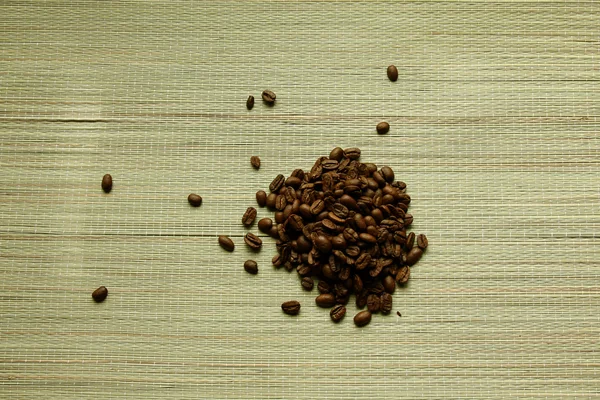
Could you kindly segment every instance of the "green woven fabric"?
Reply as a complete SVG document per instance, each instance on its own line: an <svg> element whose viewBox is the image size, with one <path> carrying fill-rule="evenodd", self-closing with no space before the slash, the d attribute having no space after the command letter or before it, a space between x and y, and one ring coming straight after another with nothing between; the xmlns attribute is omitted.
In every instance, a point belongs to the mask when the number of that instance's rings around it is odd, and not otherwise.
<svg viewBox="0 0 600 400"><path fill-rule="evenodd" d="M600 397L600 245L600 66L600 3L593 1L398 1L382 2L328 1L8 1L0 1L0 398L140 399L576 399ZM276 245L267 237L261 253L252 255L243 245L241 215L276 174L309 167L335 146L362 148L362 161L391 166L408 186L415 233L427 233L431 247L413 271L409 285L395 291L393 312L360 329L352 325L353 301L345 320L337 326L314 303L315 292L302 291L297 275L270 266ZM303 303L299 317L284 316L279 304L293 298ZM217 234L229 234L238 245L231 255L217 246ZM266 87L277 93L277 105L269 109L258 100ZM101 284L109 288L107 301L95 305L90 293ZM248 257L258 260L259 275L247 275L241 266ZM99 187L105 172L113 175L114 189L108 196ZM191 191L202 195L205 203L196 210L185 201ZM391 124L390 134L378 137L374 126L384 119ZM390 63L400 70L398 82L391 83L384 72ZM250 155L260 155L264 166L257 172L249 164ZM244 102L250 93L258 99L254 109L247 112Z"/></svg>

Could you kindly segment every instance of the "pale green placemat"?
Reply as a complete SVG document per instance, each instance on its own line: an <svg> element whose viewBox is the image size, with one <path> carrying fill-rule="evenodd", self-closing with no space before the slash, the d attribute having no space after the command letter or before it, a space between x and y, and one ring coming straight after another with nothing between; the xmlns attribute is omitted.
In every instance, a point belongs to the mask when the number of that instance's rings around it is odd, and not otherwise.
<svg viewBox="0 0 600 400"><path fill-rule="evenodd" d="M0 398L122 399L573 399L600 397L599 371L600 253L597 236L600 225L600 134L599 3L595 1L406 2L158 1L1 1L0 6ZM242 243L241 214L277 173L309 166L335 146L363 148L363 160L393 167L413 198L414 231L428 233L431 248L413 272L409 288L395 292L393 315L376 317L366 329L355 329L350 318L335 327L325 311L314 306L314 294L301 291L297 276L269 266L275 245L269 239L258 257L260 275L250 277L241 266L251 256ZM269 87L278 94L277 107L245 110L246 97ZM225 233L237 239L237 252L227 255L216 245L216 235ZM296 298L304 304L297 319L281 314L280 302ZM102 284L111 290L106 303L93 304L90 291ZM101 176L109 171L114 176L114 190L108 197L100 191ZM190 191L205 197L201 209L190 209L185 200ZM377 137L373 126L384 118L393 126L389 135ZM397 83L387 81L384 68L392 62L401 69ZM264 165L258 173L249 166L250 155L261 155Z"/></svg>

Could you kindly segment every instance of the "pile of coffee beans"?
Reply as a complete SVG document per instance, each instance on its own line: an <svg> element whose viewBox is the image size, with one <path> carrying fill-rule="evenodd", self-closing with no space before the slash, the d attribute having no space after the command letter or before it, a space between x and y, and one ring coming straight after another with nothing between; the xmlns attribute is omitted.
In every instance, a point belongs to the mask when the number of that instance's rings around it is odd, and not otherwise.
<svg viewBox="0 0 600 400"><path fill-rule="evenodd" d="M276 239L277 254L272 259L273 266L291 271L295 269L300 276L302 289L311 291L315 285L320 294L316 298L316 305L331 309L330 316L337 323L344 318L349 297L354 294L358 309L367 308L356 315L353 320L357 326L368 325L373 313L389 314L392 309L392 295L397 285L404 285L410 277L410 267L420 260L428 244L426 236L407 232L414 219L407 211L411 198L406 192L406 184L395 179L394 171L386 166L379 168L374 164L360 162L361 149L355 148L343 149L336 146L327 157L319 157L308 173L298 168L288 177L280 174L274 178L269 187L270 194L260 190L256 196L258 205L275 211L274 220L265 217L258 222L258 229ZM283 309L288 313L296 308L288 306ZM259 242L251 238L254 246L259 247Z"/></svg>

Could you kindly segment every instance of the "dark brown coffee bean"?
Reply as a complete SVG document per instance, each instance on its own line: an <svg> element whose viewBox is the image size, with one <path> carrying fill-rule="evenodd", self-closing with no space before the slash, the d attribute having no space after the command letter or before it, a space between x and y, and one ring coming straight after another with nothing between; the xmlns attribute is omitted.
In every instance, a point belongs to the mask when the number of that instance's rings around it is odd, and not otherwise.
<svg viewBox="0 0 600 400"><path fill-rule="evenodd" d="M360 271L366 269L370 264L372 259L370 255L367 253L362 253L356 260L355 264L356 270Z"/></svg>
<svg viewBox="0 0 600 400"><path fill-rule="evenodd" d="M244 238L244 242L252 249L254 250L258 250L261 248L262 244L262 240L257 236L251 233L247 233Z"/></svg>
<svg viewBox="0 0 600 400"><path fill-rule="evenodd" d="M330 293L330 286L326 281L322 280L320 280L317 287L318 291L322 294L326 294Z"/></svg>
<svg viewBox="0 0 600 400"><path fill-rule="evenodd" d="M276 211L274 215L275 223L280 224L284 223L285 222L284 213L281 211Z"/></svg>
<svg viewBox="0 0 600 400"><path fill-rule="evenodd" d="M103 190L105 193L109 193L112 189L113 182L112 180L112 176L109 174L105 174L102 179L101 186Z"/></svg>
<svg viewBox="0 0 600 400"><path fill-rule="evenodd" d="M199 207L202 203L202 197L196 194L190 194L188 197L188 201L191 206L194 207Z"/></svg>
<svg viewBox="0 0 600 400"><path fill-rule="evenodd" d="M323 200L319 199L313 202L310 207L311 214L316 215L317 215L324 211L325 207L325 203Z"/></svg>
<svg viewBox="0 0 600 400"><path fill-rule="evenodd" d="M386 134L389 132L390 126L387 122L384 121L377 124L376 129L377 133L381 135Z"/></svg>
<svg viewBox="0 0 600 400"><path fill-rule="evenodd" d="M347 255L351 257L355 257L359 256L360 252L360 248L357 246L350 246L348 247L347 247L346 251L345 251Z"/></svg>
<svg viewBox="0 0 600 400"><path fill-rule="evenodd" d="M408 251L412 249L413 248L416 237L416 235L412 232L410 232L407 236L405 247L406 250Z"/></svg>
<svg viewBox="0 0 600 400"><path fill-rule="evenodd" d="M408 253L405 257L405 261L406 265L411 266L415 264L419 261L423 254L423 250L421 248L417 247L413 247Z"/></svg>
<svg viewBox="0 0 600 400"><path fill-rule="evenodd" d="M257 211L256 209L252 207L248 207L242 218L242 224L248 227L251 226L254 222L257 215Z"/></svg>
<svg viewBox="0 0 600 400"><path fill-rule="evenodd" d="M351 228L345 228L343 232L343 235L347 242L354 243L358 241L359 237L358 233L357 233Z"/></svg>
<svg viewBox="0 0 600 400"><path fill-rule="evenodd" d="M256 192L256 199L257 203L260 207L264 207L267 203L267 193L261 190Z"/></svg>
<svg viewBox="0 0 600 400"><path fill-rule="evenodd" d="M257 274L258 272L258 266L255 260L248 260L244 263L244 267L245 271L251 274Z"/></svg>
<svg viewBox="0 0 600 400"><path fill-rule="evenodd" d="M334 236L331 241L332 243L332 248L340 250L344 250L347 246L347 243L343 235L339 234L339 235Z"/></svg>
<svg viewBox="0 0 600 400"><path fill-rule="evenodd" d="M398 71L395 65L389 65L387 68L387 76L390 81L395 82L398 78Z"/></svg>
<svg viewBox="0 0 600 400"><path fill-rule="evenodd" d="M388 314L391 312L393 300L392 302L392 296L388 293L383 293L380 297L380 310L382 314Z"/></svg>
<svg viewBox="0 0 600 400"><path fill-rule="evenodd" d="M299 302L294 300L290 301L287 301L283 303L282 303L281 307L284 313L290 315L297 315L300 311L301 306Z"/></svg>
<svg viewBox="0 0 600 400"><path fill-rule="evenodd" d="M277 195L275 205L275 209L282 212L287 205L287 201L284 195Z"/></svg>
<svg viewBox="0 0 600 400"><path fill-rule="evenodd" d="M345 206L349 209L356 210L358 209L358 206L356 200L349 195L345 194L340 197L340 203Z"/></svg>
<svg viewBox="0 0 600 400"><path fill-rule="evenodd" d="M247 109L250 110L253 108L255 100L254 96L250 95L247 100L246 105Z"/></svg>
<svg viewBox="0 0 600 400"><path fill-rule="evenodd" d="M331 232L337 232L337 226L334 222L327 218L326 218L322 220L322 225L323 227Z"/></svg>
<svg viewBox="0 0 600 400"><path fill-rule="evenodd" d="M332 160L339 161L337 162L341 161L344 156L344 152L342 148L338 147L335 147L330 153L329 158Z"/></svg>
<svg viewBox="0 0 600 400"><path fill-rule="evenodd" d="M385 180L386 182L391 183L393 182L395 176L393 171L390 167L386 166L385 166L381 168L380 172L382 176Z"/></svg>
<svg viewBox="0 0 600 400"><path fill-rule="evenodd" d="M332 245L331 240L327 237L323 235L318 235L314 241L314 246L322 253L326 254L330 253L332 249Z"/></svg>
<svg viewBox="0 0 600 400"><path fill-rule="evenodd" d="M357 160L359 159L361 154L361 150L358 148L346 148L348 149L344 149L344 156L351 160Z"/></svg>
<svg viewBox="0 0 600 400"><path fill-rule="evenodd" d="M394 293L396 286L396 282L393 276L387 275L383 280L383 285L386 292L392 294Z"/></svg>
<svg viewBox="0 0 600 400"><path fill-rule="evenodd" d="M341 321L344 317L346 313L346 307L342 304L338 304L332 308L330 312L330 316L333 321L337 323Z"/></svg>
<svg viewBox="0 0 600 400"><path fill-rule="evenodd" d="M108 294L108 289L104 286L100 286L100 287L93 291L92 296L93 300L98 303L103 302L106 298Z"/></svg>
<svg viewBox="0 0 600 400"><path fill-rule="evenodd" d="M328 293L326 294L320 294L320 295L316 297L315 301L317 305L317 306L325 308L333 307L336 303L335 295L331 294L332 293Z"/></svg>
<svg viewBox="0 0 600 400"><path fill-rule="evenodd" d="M425 250L428 246L428 240L425 234L419 234L416 239L417 243L417 246L423 250Z"/></svg>
<svg viewBox="0 0 600 400"><path fill-rule="evenodd" d="M277 198L277 194L275 193L270 193L267 197L266 201L266 205L269 209L274 210L275 208L275 203Z"/></svg>
<svg viewBox="0 0 600 400"><path fill-rule="evenodd" d="M275 193L273 192L278 192L283 186L285 182L285 178L282 174L278 174L273 180L269 186L269 188L270 192Z"/></svg>
<svg viewBox="0 0 600 400"><path fill-rule="evenodd" d="M265 103L269 105L273 105L275 102L276 98L276 94L270 90L264 90L262 93L262 98Z"/></svg>
<svg viewBox="0 0 600 400"><path fill-rule="evenodd" d="M359 239L367 243L374 244L377 242L377 238L374 236L370 234L366 233L363 233L359 234Z"/></svg>
<svg viewBox="0 0 600 400"><path fill-rule="evenodd" d="M252 167L257 170L260 169L261 163L261 161L259 157L257 156L252 156L250 160Z"/></svg>
<svg viewBox="0 0 600 400"><path fill-rule="evenodd" d="M323 169L328 171L333 170L335 170L338 166L339 165L338 161L330 159L326 159L328 160L324 160L321 165Z"/></svg>
<svg viewBox="0 0 600 400"><path fill-rule="evenodd" d="M396 275L395 279L398 284L403 284L407 283L410 277L410 268L407 266L401 266Z"/></svg>
<svg viewBox="0 0 600 400"><path fill-rule="evenodd" d="M302 279L301 284L304 290L310 291L313 290L314 284L313 278L306 276ZM299 274L302 275L304 274Z"/></svg>
<svg viewBox="0 0 600 400"><path fill-rule="evenodd" d="M404 226L407 228L411 226L413 221L413 216L410 214L406 214L404 218Z"/></svg>
<svg viewBox="0 0 600 400"><path fill-rule="evenodd" d="M219 245L225 250L231 252L233 252L235 247L234 243L229 237L222 235L218 237L218 239Z"/></svg>
<svg viewBox="0 0 600 400"><path fill-rule="evenodd" d="M377 313L380 309L380 297L376 294L370 294L367 299L367 309L372 313Z"/></svg>
<svg viewBox="0 0 600 400"><path fill-rule="evenodd" d="M362 327L370 323L372 316L371 312L367 310L360 312L356 314L354 318L354 322L357 327Z"/></svg>

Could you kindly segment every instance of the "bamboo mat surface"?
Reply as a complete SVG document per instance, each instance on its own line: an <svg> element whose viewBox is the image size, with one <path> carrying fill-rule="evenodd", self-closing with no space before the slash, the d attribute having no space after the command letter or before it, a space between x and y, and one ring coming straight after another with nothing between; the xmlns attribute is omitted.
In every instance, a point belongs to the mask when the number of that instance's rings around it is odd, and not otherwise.
<svg viewBox="0 0 600 400"><path fill-rule="evenodd" d="M515 399L579 399L600 397L600 23L599 1L419 1L385 2L333 1L4 1L0 4L0 398L13 399ZM336 146L362 148L362 161L392 166L412 197L413 232L428 234L430 249L413 269L409 286L395 291L392 315L375 317L367 328L353 326L354 300L344 323L333 325L326 310L315 307L314 294L302 291L297 275L270 266L276 244L267 237L261 253L251 254L243 245L242 213L277 174L307 168ZM303 304L299 317L284 316L279 304L295 298ZM228 234L238 243L234 253L226 253L216 244L218 234ZM277 105L269 109L258 98L267 87L277 93ZM104 284L110 291L105 303L93 303L90 292ZM260 272L254 277L241 267L248 257L258 260ZM114 188L107 196L99 185L106 172L113 175ZM202 195L205 203L195 210L185 200L192 191ZM373 127L384 119L391 124L390 134L378 136ZM391 83L385 73L388 64L398 65L399 81ZM264 163L259 172L250 168L249 156L259 155ZM252 112L244 107L250 93L258 99ZM271 213L259 208L259 219Z"/></svg>

